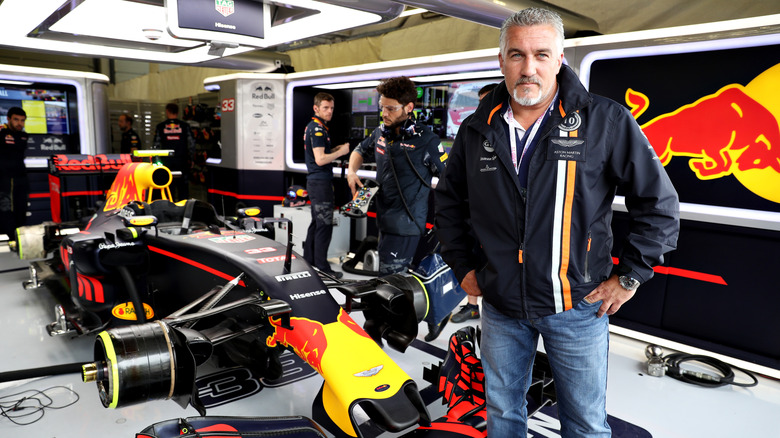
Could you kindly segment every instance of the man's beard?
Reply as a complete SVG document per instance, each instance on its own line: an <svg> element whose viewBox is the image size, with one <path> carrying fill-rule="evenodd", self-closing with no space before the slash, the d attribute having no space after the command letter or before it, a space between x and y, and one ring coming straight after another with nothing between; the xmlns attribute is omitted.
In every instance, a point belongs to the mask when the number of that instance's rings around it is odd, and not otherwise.
<svg viewBox="0 0 780 438"><path fill-rule="evenodd" d="M403 126L408 118L408 117L402 119L399 117L400 118L393 121L389 124L385 124L385 129L390 130L395 130L395 129Z"/></svg>
<svg viewBox="0 0 780 438"><path fill-rule="evenodd" d="M543 90L541 82L537 79L532 77L533 78L522 78L517 81L515 85L512 96L515 102L522 106L533 106L538 104L544 100L547 97ZM527 84L530 83L535 84L539 86L539 94L536 98L526 97L521 97L517 88L518 85L523 84Z"/></svg>

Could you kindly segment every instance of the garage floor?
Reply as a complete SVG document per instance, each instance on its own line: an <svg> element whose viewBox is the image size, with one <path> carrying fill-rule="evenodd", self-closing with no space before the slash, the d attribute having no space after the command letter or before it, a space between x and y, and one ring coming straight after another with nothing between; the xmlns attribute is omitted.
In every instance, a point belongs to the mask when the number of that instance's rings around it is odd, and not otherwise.
<svg viewBox="0 0 780 438"><path fill-rule="evenodd" d="M752 388L725 387L704 388L680 382L669 377L658 378L647 376L644 369L646 343L613 333L610 352L608 408L615 437L705 438L728 437L780 437L777 417L780 412L780 381L759 376L759 384ZM79 373L0 383L0 405L6 411L21 399L27 397L21 406L30 406L25 410L11 411L0 417L0 437L73 438L108 436L130 438L150 424L169 419L198 416L194 408L183 409L171 401L158 401L113 410L102 408L95 385L81 382ZM24 369L92 361L93 338L49 337L44 326L53 320L53 300L45 289L25 290L21 282L27 278L26 264L3 252L0 256L0 330L3 348L0 358L0 373ZM291 383L263 382L255 394L239 400L209 408L208 415L257 416L311 415L311 402L322 381L318 375L309 375L309 371L291 366L284 378ZM423 341L428 328L422 323L417 341L403 354L387 348L388 354L416 381L424 393L429 384L422 379L423 369L439 362L443 356L449 334L466 325L450 323L444 334L430 344ZM546 407L531 420L529 436L559 437L555 408ZM222 375L207 364L199 372L199 386L219 381ZM446 413L438 399L429 403L429 411L434 418ZM45 399L41 392L51 399L51 408L32 409L33 404ZM361 324L362 317L358 314L352 316ZM201 389L201 395L208 398L209 394Z"/></svg>

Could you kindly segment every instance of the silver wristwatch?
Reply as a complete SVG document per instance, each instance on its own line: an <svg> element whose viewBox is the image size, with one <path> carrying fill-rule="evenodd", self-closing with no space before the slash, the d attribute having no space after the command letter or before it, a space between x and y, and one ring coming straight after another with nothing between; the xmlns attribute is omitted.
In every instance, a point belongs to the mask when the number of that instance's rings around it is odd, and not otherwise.
<svg viewBox="0 0 780 438"><path fill-rule="evenodd" d="M640 285L639 281L631 277L625 275L621 275L618 279L621 286L625 289L632 292L637 290Z"/></svg>

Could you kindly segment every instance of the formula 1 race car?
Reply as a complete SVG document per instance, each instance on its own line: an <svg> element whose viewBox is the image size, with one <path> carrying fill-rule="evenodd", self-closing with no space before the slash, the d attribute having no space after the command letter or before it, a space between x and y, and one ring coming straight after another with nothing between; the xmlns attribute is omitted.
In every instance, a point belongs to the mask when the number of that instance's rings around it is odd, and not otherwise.
<svg viewBox="0 0 780 438"><path fill-rule="evenodd" d="M185 408L189 403L205 415L194 386L198 366L209 360L251 368L258 375L273 379L281 376L280 353L291 349L324 377L324 383L313 402L313 419L338 436L364 436L352 410L359 405L373 424L393 433L431 420L414 381L381 350L383 342L402 352L414 339L427 307L425 286L411 274L400 274L354 282L341 282L319 272L291 250L292 223L287 219L261 218L259 208L243 208L233 217L220 216L210 204L194 199L173 203L168 187L173 177L166 167L151 163L133 162L122 165L100 209L78 232L64 233L69 224L48 224L42 227L43 252L53 252L52 258L31 262L31 279L25 287L47 286L64 294L57 309L57 319L49 328L49 334L96 335L94 362L84 366L84 380L96 382L103 406L112 408L159 399L173 399ZM287 246L264 236L280 222L286 222ZM25 247L27 230L19 228L19 254L36 253ZM362 328L350 317L349 311L363 310L366 321ZM333 288L345 293L345 305L340 305L328 291Z"/></svg>

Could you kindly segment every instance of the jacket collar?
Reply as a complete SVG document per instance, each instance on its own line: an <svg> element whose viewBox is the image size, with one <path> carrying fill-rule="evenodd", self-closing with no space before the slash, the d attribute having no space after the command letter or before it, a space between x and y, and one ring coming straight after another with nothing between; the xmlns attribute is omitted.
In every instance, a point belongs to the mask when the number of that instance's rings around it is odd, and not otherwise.
<svg viewBox="0 0 780 438"><path fill-rule="evenodd" d="M556 78L559 85L559 102L555 104L556 109L561 106L566 114L570 112L584 107L591 103L592 99L592 95L586 90L573 70L567 65L562 65L559 73ZM488 124L492 126L498 122L501 116L506 112L510 96L507 90L505 81L502 81L489 96L489 99L483 99L478 108L475 112L473 121L479 124Z"/></svg>
<svg viewBox="0 0 780 438"><path fill-rule="evenodd" d="M328 130L328 128L325 121L316 116L312 116L312 120L321 126Z"/></svg>

